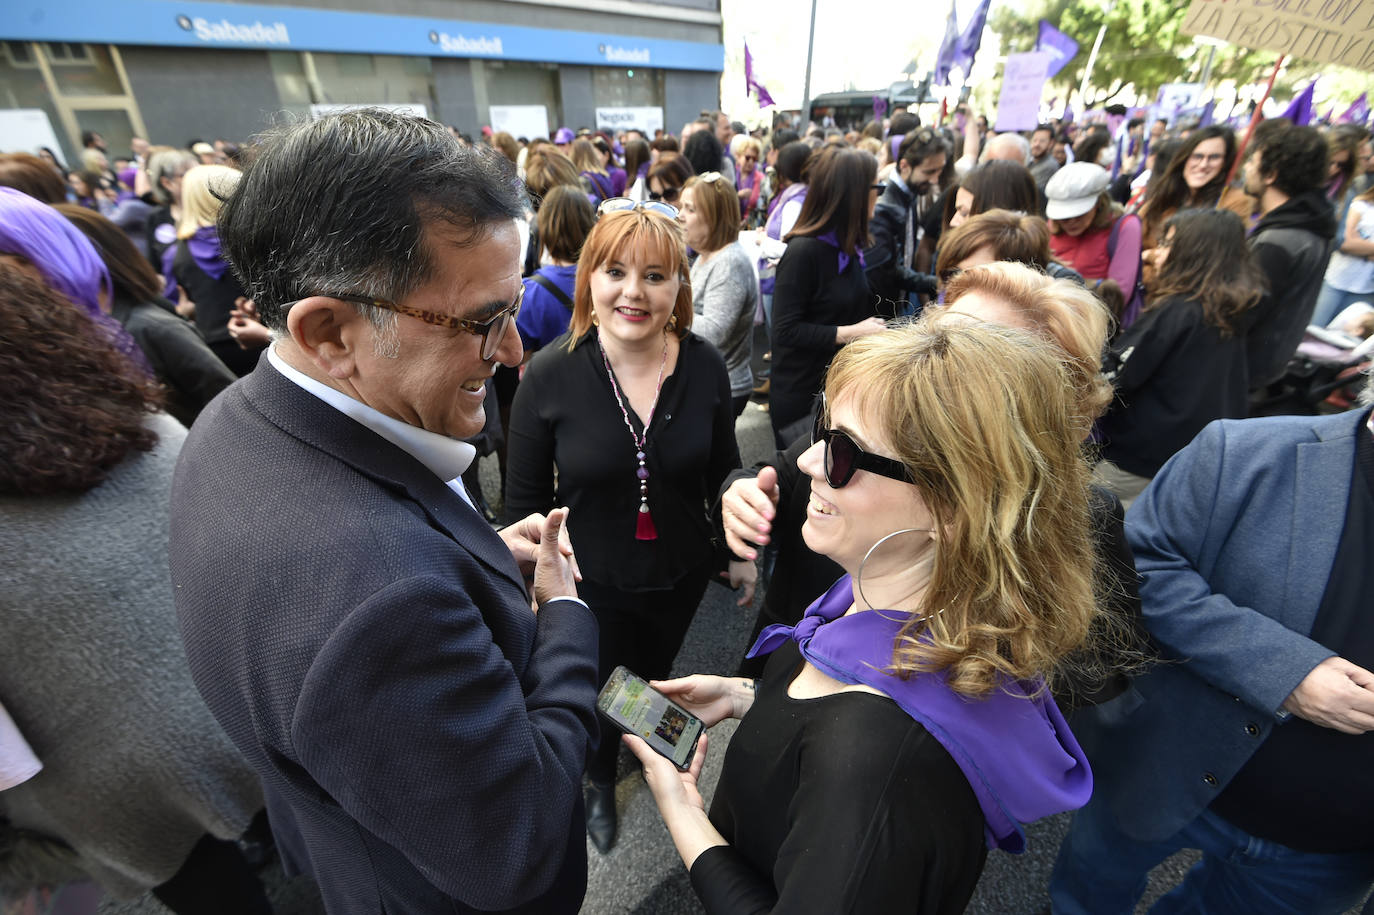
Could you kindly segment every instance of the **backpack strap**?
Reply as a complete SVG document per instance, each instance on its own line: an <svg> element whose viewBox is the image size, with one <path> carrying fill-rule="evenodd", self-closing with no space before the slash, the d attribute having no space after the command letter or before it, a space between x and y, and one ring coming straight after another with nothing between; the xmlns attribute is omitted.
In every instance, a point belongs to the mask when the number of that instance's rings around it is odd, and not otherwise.
<svg viewBox="0 0 1374 915"><path fill-rule="evenodd" d="M570 311L573 311L573 300L559 287L548 277L541 273L537 272L528 277L551 294L554 298Z"/></svg>

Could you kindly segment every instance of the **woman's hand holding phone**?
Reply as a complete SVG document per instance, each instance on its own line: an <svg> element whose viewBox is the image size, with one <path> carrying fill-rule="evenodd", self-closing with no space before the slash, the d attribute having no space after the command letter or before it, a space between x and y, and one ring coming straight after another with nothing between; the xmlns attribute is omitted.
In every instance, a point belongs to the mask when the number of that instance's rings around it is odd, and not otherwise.
<svg viewBox="0 0 1374 915"><path fill-rule="evenodd" d="M728 678L711 675L693 675L666 681L650 681L650 686L703 721L704 726L708 728L727 718L741 718L752 706L754 698L753 681L740 678Z"/></svg>
<svg viewBox="0 0 1374 915"><path fill-rule="evenodd" d="M687 771L680 771L668 760L655 751L641 738L627 734L621 738L642 764L644 777L684 864L689 870L699 855L710 847L727 844L711 824L706 814L704 801L698 789L698 782L707 752L708 738L704 732L699 739L694 757Z"/></svg>

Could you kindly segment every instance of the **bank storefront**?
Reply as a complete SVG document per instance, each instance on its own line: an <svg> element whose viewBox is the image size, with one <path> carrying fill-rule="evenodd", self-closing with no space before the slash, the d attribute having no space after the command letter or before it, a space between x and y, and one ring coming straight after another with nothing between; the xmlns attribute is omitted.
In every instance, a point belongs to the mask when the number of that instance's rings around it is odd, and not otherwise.
<svg viewBox="0 0 1374 915"><path fill-rule="evenodd" d="M277 118L358 103L406 105L473 135L485 124L526 136L550 135L558 126L663 126L672 131L716 103L723 60L718 0L682 0L678 3L572 0L459 2L455 0L393 0L385 14L342 9L349 0L323 0L317 7L139 0L7 0L0 38L0 151L33 150L43 113L67 159L77 151L82 130L97 130L120 155L134 134L178 146L191 137L243 140Z"/></svg>

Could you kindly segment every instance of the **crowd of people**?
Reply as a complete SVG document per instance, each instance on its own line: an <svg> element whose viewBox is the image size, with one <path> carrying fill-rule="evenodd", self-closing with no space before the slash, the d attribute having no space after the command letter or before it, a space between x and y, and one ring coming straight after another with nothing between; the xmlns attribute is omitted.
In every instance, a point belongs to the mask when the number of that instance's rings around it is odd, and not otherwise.
<svg viewBox="0 0 1374 915"><path fill-rule="evenodd" d="M958 131L900 109L859 129L754 130L712 111L673 134L560 128L548 138L472 137L412 115L364 108L270 129L248 143L135 144L122 160L90 133L77 171L52 154L0 153L0 370L10 391L0 424L5 593L0 618L0 892L90 875L116 897L151 891L176 913L271 911L251 859L272 844L288 871L314 877L329 912L579 911L589 848L606 855L619 841L616 777L623 751L639 765L705 912L964 911L991 851L1023 852L1026 823L1076 810L1048 889L1054 913L1133 912L1151 867L1183 847L1203 855L1155 911L1344 913L1374 885L1369 764L1374 762L1374 640L1367 625L1374 512L1374 387L1364 382L1374 330L1374 156L1364 128L1264 121L1246 138L1215 124L1051 124L999 135L965 110ZM598 714L598 690L623 666L706 727L738 718L711 802L696 786L713 737L703 734L686 768ZM669 679L690 623L713 579L764 597L738 668ZM750 406L767 412L776 454L743 468L735 423ZM485 493L477 461L494 453L501 486Z"/></svg>

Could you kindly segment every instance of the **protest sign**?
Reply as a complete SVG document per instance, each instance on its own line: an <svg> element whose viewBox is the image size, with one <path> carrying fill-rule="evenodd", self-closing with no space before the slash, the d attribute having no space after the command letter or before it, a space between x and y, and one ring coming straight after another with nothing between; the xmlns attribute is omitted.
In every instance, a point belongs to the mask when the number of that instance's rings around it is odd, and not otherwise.
<svg viewBox="0 0 1374 915"><path fill-rule="evenodd" d="M1052 57L1051 52L1042 51L1007 55L1001 91L998 103L995 130L999 132L1033 130L1039 123L1040 102Z"/></svg>
<svg viewBox="0 0 1374 915"><path fill-rule="evenodd" d="M1192 0L1181 26L1183 34L1209 36L1248 48L1263 48L1312 62L1335 64L1366 71L1374 70L1374 0Z"/></svg>

